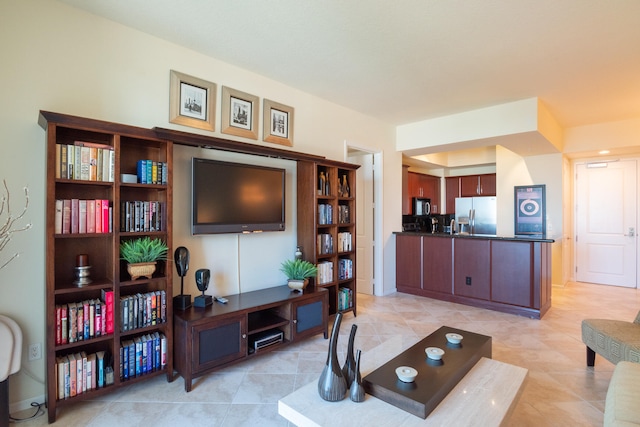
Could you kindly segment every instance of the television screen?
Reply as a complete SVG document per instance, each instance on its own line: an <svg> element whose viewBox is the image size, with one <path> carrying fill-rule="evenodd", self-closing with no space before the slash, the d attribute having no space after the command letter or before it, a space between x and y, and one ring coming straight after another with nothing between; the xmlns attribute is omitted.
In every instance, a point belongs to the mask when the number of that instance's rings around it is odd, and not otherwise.
<svg viewBox="0 0 640 427"><path fill-rule="evenodd" d="M285 177L287 172L283 169L205 159L192 158L192 234L206 234L266 231L283 231L285 227Z"/></svg>

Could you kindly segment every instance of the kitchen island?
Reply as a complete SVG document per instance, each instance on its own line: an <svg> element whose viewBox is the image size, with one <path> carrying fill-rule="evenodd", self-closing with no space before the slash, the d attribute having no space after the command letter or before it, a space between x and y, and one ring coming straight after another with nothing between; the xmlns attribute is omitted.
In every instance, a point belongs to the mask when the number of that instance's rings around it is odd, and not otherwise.
<svg viewBox="0 0 640 427"><path fill-rule="evenodd" d="M551 306L551 239L523 237L504 237L500 236L410 232L396 232L396 291L417 295L540 319Z"/></svg>

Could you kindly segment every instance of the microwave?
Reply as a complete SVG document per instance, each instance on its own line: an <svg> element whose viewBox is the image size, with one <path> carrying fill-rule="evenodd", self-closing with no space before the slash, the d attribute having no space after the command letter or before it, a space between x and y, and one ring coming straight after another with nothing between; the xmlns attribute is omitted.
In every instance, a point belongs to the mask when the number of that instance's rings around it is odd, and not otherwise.
<svg viewBox="0 0 640 427"><path fill-rule="evenodd" d="M413 197L413 216L419 216L430 215L430 199L426 198L421 198Z"/></svg>

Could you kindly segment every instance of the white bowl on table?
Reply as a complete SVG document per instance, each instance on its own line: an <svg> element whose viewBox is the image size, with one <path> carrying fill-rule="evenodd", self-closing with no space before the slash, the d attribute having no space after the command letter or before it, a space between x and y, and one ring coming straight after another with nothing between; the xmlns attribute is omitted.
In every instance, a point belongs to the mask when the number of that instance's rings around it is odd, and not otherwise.
<svg viewBox="0 0 640 427"><path fill-rule="evenodd" d="M463 338L463 336L459 334L455 333L447 333L446 336L447 341L452 344L460 344Z"/></svg>
<svg viewBox="0 0 640 427"><path fill-rule="evenodd" d="M441 359L445 352L441 349L436 347L429 347L425 349L425 352L428 358L434 360L441 360Z"/></svg>
<svg viewBox="0 0 640 427"><path fill-rule="evenodd" d="M397 374L399 380L403 382L409 383L414 381L417 375L417 370L411 367L405 366L401 366L397 368L396 369L396 376Z"/></svg>

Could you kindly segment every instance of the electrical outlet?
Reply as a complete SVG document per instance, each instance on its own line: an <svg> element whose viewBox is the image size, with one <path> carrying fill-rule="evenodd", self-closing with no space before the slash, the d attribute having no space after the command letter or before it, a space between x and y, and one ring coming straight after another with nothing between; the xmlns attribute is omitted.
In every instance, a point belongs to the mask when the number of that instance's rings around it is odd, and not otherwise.
<svg viewBox="0 0 640 427"><path fill-rule="evenodd" d="M467 276L466 275L465 284L470 286L472 284L472 280L471 277Z"/></svg>
<svg viewBox="0 0 640 427"><path fill-rule="evenodd" d="M29 346L28 359L30 361L38 360L42 358L42 352L41 345L40 343L36 343Z"/></svg>

